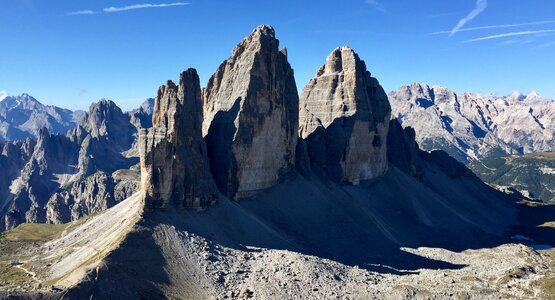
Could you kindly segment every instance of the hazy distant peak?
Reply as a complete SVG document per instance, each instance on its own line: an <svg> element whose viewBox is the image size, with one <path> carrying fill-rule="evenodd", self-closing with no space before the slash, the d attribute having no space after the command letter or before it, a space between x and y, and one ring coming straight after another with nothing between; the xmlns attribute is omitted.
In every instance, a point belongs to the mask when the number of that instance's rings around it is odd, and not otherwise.
<svg viewBox="0 0 555 300"><path fill-rule="evenodd" d="M16 96L9 96L3 90L0 94L0 120L3 120L0 124L0 140L20 140L29 137L36 138L42 128L47 127L50 133L57 134L64 134L76 125L76 115L72 111L49 105L44 105L33 97L26 93Z"/></svg>
<svg viewBox="0 0 555 300"><path fill-rule="evenodd" d="M549 100L540 95L534 90L524 97L523 102L528 102L528 103L532 102L545 101Z"/></svg>
<svg viewBox="0 0 555 300"><path fill-rule="evenodd" d="M515 90L511 92L505 97L508 99L516 101L522 101L524 100L526 96L518 90Z"/></svg>

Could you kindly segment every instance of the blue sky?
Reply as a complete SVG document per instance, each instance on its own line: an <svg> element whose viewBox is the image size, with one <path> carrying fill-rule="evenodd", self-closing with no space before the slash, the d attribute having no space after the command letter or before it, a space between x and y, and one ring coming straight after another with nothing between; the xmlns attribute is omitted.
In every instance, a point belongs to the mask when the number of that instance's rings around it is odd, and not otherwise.
<svg viewBox="0 0 555 300"><path fill-rule="evenodd" d="M147 97L154 97L157 87L169 79L177 79L180 72L189 67L196 67L204 84L221 62L230 55L232 48L258 24L272 24L281 45L288 48L289 59L295 71L299 91L314 74L332 48L344 45L353 47L388 92L402 85L417 82L446 86L458 92L466 91L504 95L514 90L525 92L536 90L545 97L555 98L555 0L401 0L289 1L143 0L0 0L0 89L12 94L27 92L43 102L73 109L86 109L91 102L104 98L112 99L126 110L136 107Z"/></svg>

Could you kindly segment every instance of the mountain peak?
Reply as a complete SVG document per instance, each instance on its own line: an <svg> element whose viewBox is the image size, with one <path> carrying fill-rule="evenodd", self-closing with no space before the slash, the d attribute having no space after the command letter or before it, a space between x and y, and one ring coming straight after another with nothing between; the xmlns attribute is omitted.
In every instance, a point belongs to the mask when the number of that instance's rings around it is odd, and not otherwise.
<svg viewBox="0 0 555 300"><path fill-rule="evenodd" d="M106 138L115 137L119 137L113 140L114 144L119 145L121 149L128 149L134 140L133 135L136 130L129 122L130 118L127 114L123 113L121 109L112 101L107 99L101 99L99 102L91 104L89 110L82 119L80 124L92 137L97 138L102 137Z"/></svg>
<svg viewBox="0 0 555 300"><path fill-rule="evenodd" d="M534 90L527 95L526 95L522 101L525 102L532 102L545 100L545 98L540 95Z"/></svg>
<svg viewBox="0 0 555 300"><path fill-rule="evenodd" d="M5 91L0 91L0 101L1 101L8 97L10 95Z"/></svg>
<svg viewBox="0 0 555 300"><path fill-rule="evenodd" d="M275 32L274 28L270 25L260 25L253 30L252 34L258 33L261 34L269 36L275 38Z"/></svg>
<svg viewBox="0 0 555 300"><path fill-rule="evenodd" d="M366 71L366 67L364 61L360 60L359 56L353 49L348 46L336 47L326 58L326 63L322 68L318 70L318 76L325 74L328 75L339 73L348 73L361 71L364 72Z"/></svg>
<svg viewBox="0 0 555 300"><path fill-rule="evenodd" d="M550 150L554 145L552 137L553 128L548 125L551 114L548 105L544 105L544 98L533 91L526 95L518 91L514 91L508 95L500 97L493 94L457 93L451 91L447 88L441 88L434 86L428 91L419 89L423 86L419 84L408 85L388 94L393 108L394 116L399 117L403 126L410 126L415 128L417 141L424 150L446 149L450 155L464 162L488 156L492 153L524 153ZM534 116L524 113L528 111L533 106ZM539 127L545 126L546 130L541 131L535 130Z"/></svg>
<svg viewBox="0 0 555 300"><path fill-rule="evenodd" d="M511 92L506 96L509 100L519 101L518 102L522 101L527 97L520 92L521 91L515 90Z"/></svg>
<svg viewBox="0 0 555 300"><path fill-rule="evenodd" d="M391 110L387 97L377 80L371 76L365 64L351 48L345 46L334 50L327 56L325 64L319 68L315 77L310 80L303 90L300 99L300 110L299 114L300 122L299 135L307 141L308 157L315 158L310 167L337 182L357 184L361 181L372 179L384 173L387 168L385 145Z"/></svg>
<svg viewBox="0 0 555 300"><path fill-rule="evenodd" d="M528 97L539 97L539 94L534 90L530 92L527 96Z"/></svg>
<svg viewBox="0 0 555 300"><path fill-rule="evenodd" d="M284 52L279 52L279 42L275 37L274 29L270 26L259 26L236 46L229 58L223 62L209 80L204 92L204 115L203 130L209 155L215 162L211 166L217 185L228 195L238 199L274 185L294 166L295 148L297 140L298 114L298 96L293 71Z"/></svg>
<svg viewBox="0 0 555 300"><path fill-rule="evenodd" d="M139 142L142 176L142 187L146 194L146 199L151 207L191 207L198 208L213 204L217 195L216 188L210 172L208 159L205 144L202 137L202 104L200 82L196 69L191 68L180 74L179 86L175 86L170 80L167 86L160 87L155 101L154 110L152 119L153 127L149 129L143 129L140 134Z"/></svg>
<svg viewBox="0 0 555 300"><path fill-rule="evenodd" d="M267 52L278 51L279 45L279 41L276 39L275 34L273 27L266 25L261 25L254 29L251 34L244 38L233 50L230 59L237 58L241 56L246 52L248 57L249 53L254 53L259 51L263 52Z"/></svg>

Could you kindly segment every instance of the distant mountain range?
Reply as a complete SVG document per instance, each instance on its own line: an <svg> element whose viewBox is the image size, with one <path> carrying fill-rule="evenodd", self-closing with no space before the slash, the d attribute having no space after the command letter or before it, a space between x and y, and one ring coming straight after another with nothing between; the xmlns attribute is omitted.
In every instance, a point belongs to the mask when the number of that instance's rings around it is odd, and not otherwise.
<svg viewBox="0 0 555 300"><path fill-rule="evenodd" d="M75 127L84 113L83 111L73 111L49 105L44 105L28 94L23 94L19 96L9 96L5 94L0 97L0 141L20 140L29 137L37 138L39 131L43 128L47 128L51 133L58 134L65 134L69 130Z"/></svg>
<svg viewBox="0 0 555 300"><path fill-rule="evenodd" d="M410 126L416 130L416 138L421 148L425 150L442 149L458 160L465 163L481 158L506 154L520 154L550 151L555 150L555 102L543 98L533 92L528 95L514 94L502 97L466 93L458 94L444 87L416 83L402 87L388 94L392 107L392 116L397 118L404 127Z"/></svg>
<svg viewBox="0 0 555 300"><path fill-rule="evenodd" d="M153 99L148 99L137 109L125 113L110 100L103 100L92 104L87 112L78 113L52 106L45 106L29 95L25 94L17 97L7 97L1 102L2 116L8 116L3 123L8 133L18 133L5 136L13 141L0 142L0 168L3 172L0 182L0 231L14 227L23 222L54 223L65 223L89 214L107 209L134 193L139 187L137 169L131 168L138 163L138 153L136 138L139 129L151 126Z"/></svg>
<svg viewBox="0 0 555 300"><path fill-rule="evenodd" d="M413 127L420 147L425 150L444 150L459 161L467 164L482 180L503 190L512 189L532 199L548 202L555 201L555 176L553 155L549 151L555 151L555 101L543 98L535 92L524 95L516 93L501 97L466 93L458 94L446 88L415 83L401 88L389 94L393 115L405 127Z"/></svg>

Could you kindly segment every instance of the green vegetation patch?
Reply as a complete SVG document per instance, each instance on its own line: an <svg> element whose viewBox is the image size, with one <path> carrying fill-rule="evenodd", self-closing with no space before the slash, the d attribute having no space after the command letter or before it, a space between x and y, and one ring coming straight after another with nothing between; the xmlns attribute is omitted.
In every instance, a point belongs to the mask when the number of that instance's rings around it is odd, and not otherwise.
<svg viewBox="0 0 555 300"><path fill-rule="evenodd" d="M24 223L13 229L6 232L2 234L2 239L9 241L26 241L43 242L55 239L61 236L62 232L68 227L68 224L40 224Z"/></svg>
<svg viewBox="0 0 555 300"><path fill-rule="evenodd" d="M486 183L497 185L511 187L525 194L530 193L533 198L549 203L555 203L555 153L551 152L528 154L521 156L491 157L472 162L467 166Z"/></svg>

